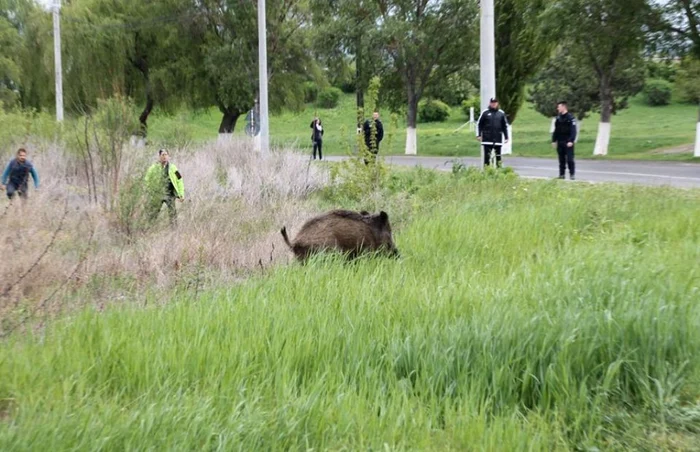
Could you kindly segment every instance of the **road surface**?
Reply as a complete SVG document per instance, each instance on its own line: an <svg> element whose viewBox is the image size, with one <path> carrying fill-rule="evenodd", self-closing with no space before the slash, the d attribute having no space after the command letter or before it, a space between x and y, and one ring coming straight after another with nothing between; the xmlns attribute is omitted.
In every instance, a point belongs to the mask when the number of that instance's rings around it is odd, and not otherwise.
<svg viewBox="0 0 700 452"><path fill-rule="evenodd" d="M682 188L700 188L700 164L679 162L626 161L616 160L587 160L581 159L576 161L576 180L587 182L607 182L628 183L655 186L670 186ZM507 154L504 158L504 164L513 168L518 175L529 178L553 178L558 176L558 163L557 159L517 157L509 157ZM477 166L481 160L477 157L430 157L408 156L385 156L385 163L407 166L421 166L427 168L447 171L451 171L453 162L457 161L468 166ZM337 161L347 158L340 156L329 156L324 158L330 161Z"/></svg>

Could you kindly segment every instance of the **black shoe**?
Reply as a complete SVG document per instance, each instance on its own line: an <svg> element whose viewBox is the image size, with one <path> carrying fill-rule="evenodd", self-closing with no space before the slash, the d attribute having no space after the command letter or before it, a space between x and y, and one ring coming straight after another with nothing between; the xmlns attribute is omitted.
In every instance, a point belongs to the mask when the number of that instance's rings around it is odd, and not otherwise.
<svg viewBox="0 0 700 452"><path fill-rule="evenodd" d="M570 175L570 180L575 180L575 176L574 175Z"/></svg>
<svg viewBox="0 0 700 452"><path fill-rule="evenodd" d="M559 177L558 175L558 179L565 179L565 176L564 175L560 175Z"/></svg>

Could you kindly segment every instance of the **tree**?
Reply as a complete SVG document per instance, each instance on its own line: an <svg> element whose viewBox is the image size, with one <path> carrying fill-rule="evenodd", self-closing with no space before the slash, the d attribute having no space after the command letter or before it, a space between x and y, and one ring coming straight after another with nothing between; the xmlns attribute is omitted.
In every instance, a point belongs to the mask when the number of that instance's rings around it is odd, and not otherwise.
<svg viewBox="0 0 700 452"><path fill-rule="evenodd" d="M602 104L600 85L596 72L592 67L581 64L581 56L572 52L575 47L565 42L553 55L535 77L530 92L529 101L533 103L535 110L547 117L553 117L557 115L556 106L559 101L563 100L567 102L569 111L577 117L580 126L582 121L595 111L599 112ZM612 102L612 114L628 107L628 98L638 92L644 84L645 78L642 62L634 57L631 61L623 60L619 62L619 67L610 83L614 96Z"/></svg>
<svg viewBox="0 0 700 452"><path fill-rule="evenodd" d="M475 34L478 27L474 26L478 13L476 2L468 0L446 0L439 2L427 0L376 0L380 11L380 33L385 44L384 51L393 64L394 79L387 77L389 83L381 83L396 94L399 89L404 93L404 103L407 109L407 129L406 154L417 154L417 137L416 132L418 104L427 87L437 80L443 79L465 67L476 60L475 52L477 40ZM400 85L395 83L397 78L401 81Z"/></svg>
<svg viewBox="0 0 700 452"><path fill-rule="evenodd" d="M696 58L700 58L700 0L669 0L657 2L657 5L665 17L662 29L666 31L670 39L676 43L689 44L686 49L690 51Z"/></svg>
<svg viewBox="0 0 700 452"><path fill-rule="evenodd" d="M527 83L537 72L547 60L552 51L556 41L549 36L542 17L547 7L552 4L552 0L495 0L495 38L497 94L501 107L507 115L510 125L514 122L525 99L525 87Z"/></svg>
<svg viewBox="0 0 700 452"><path fill-rule="evenodd" d="M378 38L376 22L379 15L377 3L370 0L312 0L311 7L314 27L317 31L313 39L314 47L324 58L330 72L340 75L348 69L348 54L354 64L352 81L356 94L356 104L358 108L364 107L364 94L368 89L371 78L381 71L381 44Z"/></svg>
<svg viewBox="0 0 700 452"><path fill-rule="evenodd" d="M219 128L219 134L232 134L240 116L253 108L258 90L258 56L257 13L255 2L241 2L237 0L201 0L194 7L193 13L199 13L206 30L205 43L202 49L202 64L203 74L209 87L207 101L216 105L223 115ZM303 82L314 64L310 57L307 35L309 20L307 3L301 0L268 0L266 7L268 52L269 104L271 112L280 111L284 106L295 109L303 106L304 94Z"/></svg>
<svg viewBox="0 0 700 452"><path fill-rule="evenodd" d="M617 93L622 93L624 97L638 93L643 88L643 84L625 84L624 81L633 81L633 78L624 76L628 71L634 71L641 62L641 51L644 45L645 27L650 22L651 8L646 0L557 0L548 13L550 23L562 30L572 52L581 66L592 69L599 90L601 115L594 155L606 155L608 151L612 116L619 107L616 103Z"/></svg>
<svg viewBox="0 0 700 452"><path fill-rule="evenodd" d="M0 106L14 106L18 101L18 91L21 81L21 76L20 65L16 58L20 54L21 40L18 30L13 25L7 16L9 12L0 6L0 47L2 53L0 53Z"/></svg>

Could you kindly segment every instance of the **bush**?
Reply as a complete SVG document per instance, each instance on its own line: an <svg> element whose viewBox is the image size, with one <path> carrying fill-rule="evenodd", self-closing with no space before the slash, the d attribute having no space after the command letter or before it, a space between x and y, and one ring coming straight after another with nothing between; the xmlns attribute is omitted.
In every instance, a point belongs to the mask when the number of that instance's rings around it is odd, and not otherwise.
<svg viewBox="0 0 700 452"><path fill-rule="evenodd" d="M673 83L675 79L677 72L677 66L673 62L667 61L646 61L646 71L648 79L661 79Z"/></svg>
<svg viewBox="0 0 700 452"><path fill-rule="evenodd" d="M468 119L470 112L470 108L472 107L474 108L475 120L477 119L480 113L480 96L475 96L470 98L463 101L461 105L464 114Z"/></svg>
<svg viewBox="0 0 700 452"><path fill-rule="evenodd" d="M317 101L318 95L318 86L315 82L311 81L304 82L304 99L305 103L312 103Z"/></svg>
<svg viewBox="0 0 700 452"><path fill-rule="evenodd" d="M700 102L700 60L696 59L691 59L683 62L682 66L678 73L676 81L676 88L678 91L682 101L696 104Z"/></svg>
<svg viewBox="0 0 700 452"><path fill-rule="evenodd" d="M330 87L323 90L319 92L317 105L322 108L335 108L338 104L340 98L343 92L338 88L334 87Z"/></svg>
<svg viewBox="0 0 700 452"><path fill-rule="evenodd" d="M429 100L419 105L419 118L421 122L443 122L450 116L450 107L442 101L436 100Z"/></svg>
<svg viewBox="0 0 700 452"><path fill-rule="evenodd" d="M664 80L650 80L646 82L644 89L644 93L647 105L656 106L670 105L672 94L672 85L668 82Z"/></svg>

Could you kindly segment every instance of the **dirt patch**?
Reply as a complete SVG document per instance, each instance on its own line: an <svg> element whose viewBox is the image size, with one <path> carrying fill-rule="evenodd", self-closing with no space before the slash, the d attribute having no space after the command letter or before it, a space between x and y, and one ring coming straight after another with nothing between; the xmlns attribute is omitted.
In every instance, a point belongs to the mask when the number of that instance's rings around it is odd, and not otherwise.
<svg viewBox="0 0 700 452"><path fill-rule="evenodd" d="M661 149L657 149L649 152L650 154L663 155L669 155L688 154L692 154L694 150L694 145L690 144L686 144L688 145L683 145L670 148Z"/></svg>

